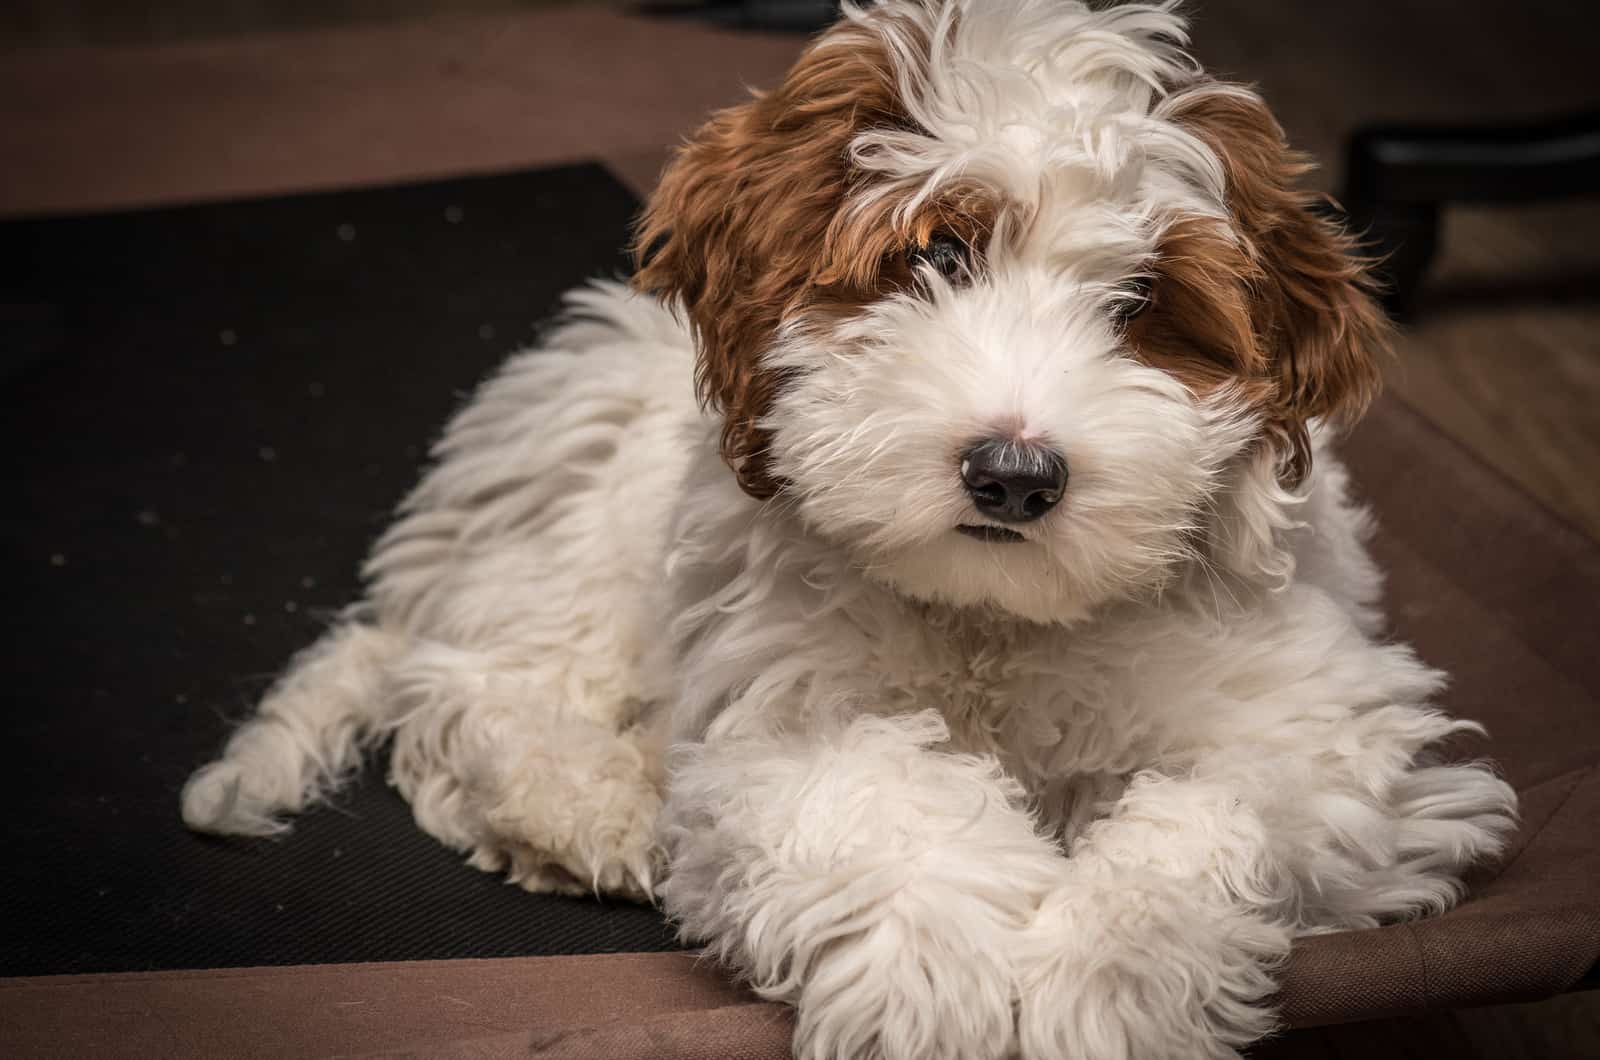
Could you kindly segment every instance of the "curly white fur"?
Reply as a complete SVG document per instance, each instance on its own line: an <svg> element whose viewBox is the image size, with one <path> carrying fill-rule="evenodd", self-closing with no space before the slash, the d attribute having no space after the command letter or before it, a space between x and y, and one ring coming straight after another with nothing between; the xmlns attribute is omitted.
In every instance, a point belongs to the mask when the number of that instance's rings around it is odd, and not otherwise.
<svg viewBox="0 0 1600 1060"><path fill-rule="evenodd" d="M1222 217L1222 170L1208 148L1163 119L1161 85L1186 68L1181 23L1166 6L1093 11L1063 0L957 0L930 8L889 0L898 21L850 12L902 50L897 27L922 26L942 50L925 81L900 85L926 135L876 129L854 145L858 162L905 188L933 190L956 171L1033 203L1034 223L991 256L985 282L887 298L832 326L789 329L765 355L790 375L769 422L784 496L765 505L743 494L717 455L717 428L693 397L693 339L668 306L603 283L571 295L572 320L503 368L451 422L427 474L369 560L370 596L295 664L217 760L194 774L181 800L191 828L264 835L335 786L369 742L392 739L391 774L426 831L530 888L650 895L765 995L796 1004L802 1057L1221 1058L1270 1029L1273 973L1295 936L1439 911L1454 902L1462 868L1498 851L1514 819L1515 795L1483 765L1431 762L1429 746L1471 726L1428 706L1443 678L1379 634L1379 575L1362 545L1370 527L1321 431L1312 476L1298 492L1284 490L1251 410L1226 390L1207 399L1123 352L1103 310L1116 279L1151 253L1152 233L1130 223L1163 202ZM997 544L953 532L971 514L949 454L997 422L1050 438L1072 469L1065 502L1017 543Z"/></svg>

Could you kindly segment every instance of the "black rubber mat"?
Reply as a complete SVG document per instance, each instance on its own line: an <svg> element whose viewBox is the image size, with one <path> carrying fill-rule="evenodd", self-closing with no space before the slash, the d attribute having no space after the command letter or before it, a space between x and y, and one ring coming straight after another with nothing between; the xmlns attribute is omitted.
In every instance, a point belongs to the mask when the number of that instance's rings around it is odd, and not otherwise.
<svg viewBox="0 0 1600 1060"><path fill-rule="evenodd" d="M376 763L332 806L307 814L284 840L224 841L190 835L179 822L177 796L188 771L209 758L291 653L314 639L328 615L355 595L360 558L418 472L425 449L463 395L512 349L533 339L564 289L592 274L616 274L635 201L598 166L575 167L421 185L0 225L0 549L5 569L0 644L4 720L4 865L0 899L0 975L664 949L673 945L669 928L648 908L530 895L474 869L418 831Z"/></svg>

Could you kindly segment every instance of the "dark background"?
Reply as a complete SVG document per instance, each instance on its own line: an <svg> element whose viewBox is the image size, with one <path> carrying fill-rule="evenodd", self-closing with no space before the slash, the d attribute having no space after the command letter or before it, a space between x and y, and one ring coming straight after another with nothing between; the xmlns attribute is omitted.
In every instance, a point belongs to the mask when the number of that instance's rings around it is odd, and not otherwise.
<svg viewBox="0 0 1600 1060"><path fill-rule="evenodd" d="M413 826L405 801L384 784L381 755L329 806L303 816L284 840L222 840L187 833L177 816L178 793L190 770L215 755L231 721L247 716L275 672L357 593L360 560L418 474L430 437L509 346L532 341L566 289L587 276L617 273L635 199L610 176L595 165L423 185L0 224L0 304L31 309L29 327L0 330L16 361L0 388L0 473L11 508L0 524L10 606L0 612L0 671L7 675L4 845L9 866L0 895L0 975L647 950L673 944L653 909L527 894L465 864Z"/></svg>

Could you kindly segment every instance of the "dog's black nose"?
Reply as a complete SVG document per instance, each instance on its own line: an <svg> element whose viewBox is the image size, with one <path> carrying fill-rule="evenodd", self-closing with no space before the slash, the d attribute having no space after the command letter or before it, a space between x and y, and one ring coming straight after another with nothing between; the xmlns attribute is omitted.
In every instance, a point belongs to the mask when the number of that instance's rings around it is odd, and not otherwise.
<svg viewBox="0 0 1600 1060"><path fill-rule="evenodd" d="M960 470L963 483L975 506L983 515L1005 522L1020 523L1038 519L1058 504L1068 478L1066 462L1060 454L1044 446L1000 438L991 438L976 443L962 454Z"/></svg>

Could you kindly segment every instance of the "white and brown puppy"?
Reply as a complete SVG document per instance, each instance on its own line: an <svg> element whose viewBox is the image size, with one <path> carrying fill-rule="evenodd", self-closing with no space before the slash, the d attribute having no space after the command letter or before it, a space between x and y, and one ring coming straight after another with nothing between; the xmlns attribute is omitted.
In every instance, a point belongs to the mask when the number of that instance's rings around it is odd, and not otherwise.
<svg viewBox="0 0 1600 1060"><path fill-rule="evenodd" d="M504 367L450 425L430 472L372 555L370 596L302 658L183 796L186 820L212 832L263 833L328 790L370 739L393 738L392 775L427 831L529 887L656 894L689 938L704 940L763 994L798 1006L797 1052L806 1057L1222 1057L1271 1028L1272 971L1297 935L1437 911L1453 902L1462 868L1498 851L1514 819L1514 794L1485 767L1431 763L1429 745L1466 728L1427 705L1443 678L1380 634L1377 575L1322 424L1354 417L1374 393L1387 334L1348 241L1294 185L1306 166L1253 92L1206 78L1183 52L1184 24L1168 5L1093 10L1070 0L894 0L845 13L773 92L718 115L675 157L643 220L638 294L601 283L572 295L573 321Z"/></svg>

